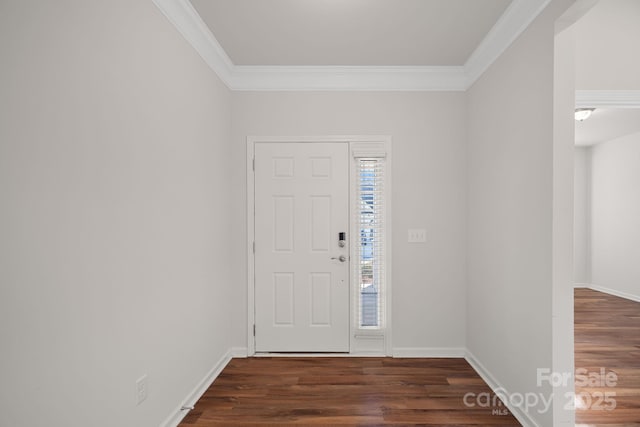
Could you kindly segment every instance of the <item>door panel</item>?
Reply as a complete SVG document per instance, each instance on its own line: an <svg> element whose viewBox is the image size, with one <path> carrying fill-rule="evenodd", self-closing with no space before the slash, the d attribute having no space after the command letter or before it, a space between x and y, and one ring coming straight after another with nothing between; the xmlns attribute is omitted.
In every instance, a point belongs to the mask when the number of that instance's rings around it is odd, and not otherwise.
<svg viewBox="0 0 640 427"><path fill-rule="evenodd" d="M349 219L349 170L348 145L341 143L255 143L255 286L256 352L349 352L349 246L338 246L338 233L348 231ZM344 262L338 259L341 255L347 258Z"/></svg>

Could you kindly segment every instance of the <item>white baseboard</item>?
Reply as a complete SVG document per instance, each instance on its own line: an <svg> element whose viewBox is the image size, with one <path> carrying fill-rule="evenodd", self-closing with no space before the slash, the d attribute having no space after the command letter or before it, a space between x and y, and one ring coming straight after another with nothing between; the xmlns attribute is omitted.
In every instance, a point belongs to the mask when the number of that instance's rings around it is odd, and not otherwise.
<svg viewBox="0 0 640 427"><path fill-rule="evenodd" d="M506 395L510 395L506 388L501 385L484 365L467 349L466 352L465 358L470 365L496 394L504 396ZM514 417L525 427L541 427L538 423L530 417L530 415L519 407L514 406L508 401L503 402Z"/></svg>
<svg viewBox="0 0 640 427"><path fill-rule="evenodd" d="M185 406L194 406L199 399L206 391L230 361L232 357L232 351L230 350L224 354L214 366L187 396L183 401L170 415L161 425L163 427L177 427L182 420L188 413L188 411L180 409Z"/></svg>
<svg viewBox="0 0 640 427"><path fill-rule="evenodd" d="M277 357L282 358L298 357L319 358L324 358L328 357L333 358L378 357L385 357L385 354L375 354L341 353L289 353L267 352L259 352L250 357L258 358L265 357L273 358Z"/></svg>
<svg viewBox="0 0 640 427"><path fill-rule="evenodd" d="M449 348L434 347L418 348L411 347L407 348L393 348L392 353L392 357L397 358L461 358L465 357L466 351L464 348L459 348L455 347Z"/></svg>
<svg viewBox="0 0 640 427"><path fill-rule="evenodd" d="M591 289L619 297L633 301L640 302L640 296L624 292L593 284L586 286Z"/></svg>
<svg viewBox="0 0 640 427"><path fill-rule="evenodd" d="M248 351L247 347L232 347L231 352L231 357L234 358L247 358L248 356Z"/></svg>
<svg viewBox="0 0 640 427"><path fill-rule="evenodd" d="M574 283L574 288L590 288L591 286L591 284L587 283Z"/></svg>

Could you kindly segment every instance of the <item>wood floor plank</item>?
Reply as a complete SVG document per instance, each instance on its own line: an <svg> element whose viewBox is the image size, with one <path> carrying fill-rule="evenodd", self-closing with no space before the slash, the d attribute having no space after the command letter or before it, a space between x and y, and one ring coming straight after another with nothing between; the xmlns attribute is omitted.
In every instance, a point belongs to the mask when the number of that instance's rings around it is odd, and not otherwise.
<svg viewBox="0 0 640 427"><path fill-rule="evenodd" d="M312 425L317 426L413 426L417 425L458 426L516 426L520 424L509 414L502 415L493 408L468 407L463 400L465 393L490 393L490 389L464 359L329 358L293 358L253 358L232 360L180 425L187 427ZM599 372L601 368L618 376L615 387L584 385L575 389L578 396L591 400L591 407L576 410L577 427L604 427L640 426L640 304L587 289L577 289L575 295L575 366L590 373ZM593 405L595 399L604 392L615 392L616 409L608 410Z"/></svg>
<svg viewBox="0 0 640 427"><path fill-rule="evenodd" d="M602 378L601 369L615 374L617 379L614 385L603 383L596 386L590 384L576 385L576 393L583 403L576 411L576 425L593 427L640 426L640 303L613 296L589 289L580 288L575 290L575 365L577 374L583 372L578 369L597 374L594 378ZM612 406L603 401L604 393L609 393L609 397L615 401L615 409L609 410Z"/></svg>
<svg viewBox="0 0 640 427"><path fill-rule="evenodd" d="M492 412L496 408L470 407L464 401L465 393L491 393L490 389L464 359L330 358L263 358L233 359L182 422L183 427L295 425L366 426L416 426L520 426L512 415L503 410L500 414Z"/></svg>

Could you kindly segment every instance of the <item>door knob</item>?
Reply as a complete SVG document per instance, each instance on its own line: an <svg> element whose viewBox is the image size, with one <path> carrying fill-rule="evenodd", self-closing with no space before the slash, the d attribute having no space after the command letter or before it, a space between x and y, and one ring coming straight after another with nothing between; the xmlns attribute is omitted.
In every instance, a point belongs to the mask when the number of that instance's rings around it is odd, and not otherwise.
<svg viewBox="0 0 640 427"><path fill-rule="evenodd" d="M342 255L338 256L340 257L333 257L330 259L335 260L339 260L341 262L345 262L347 260L346 256Z"/></svg>

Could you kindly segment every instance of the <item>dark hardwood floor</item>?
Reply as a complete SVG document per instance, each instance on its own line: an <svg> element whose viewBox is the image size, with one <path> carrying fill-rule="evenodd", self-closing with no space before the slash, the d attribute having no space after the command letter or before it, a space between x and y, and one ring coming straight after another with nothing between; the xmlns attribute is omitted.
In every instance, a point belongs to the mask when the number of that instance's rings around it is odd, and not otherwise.
<svg viewBox="0 0 640 427"><path fill-rule="evenodd" d="M640 426L640 303L635 302L596 291L582 288L575 290L575 345L576 393L582 402L576 411L576 423L585 426ZM610 410L614 404L616 409ZM578 378L579 373L584 379Z"/></svg>
<svg viewBox="0 0 640 427"><path fill-rule="evenodd" d="M263 358L233 359L182 422L182 427L295 425L331 426L422 425L445 426L517 426L521 425L500 405L485 407L477 396L492 396L490 389L464 359L330 358L297 358Z"/></svg>
<svg viewBox="0 0 640 427"><path fill-rule="evenodd" d="M464 359L331 358L296 358L253 358L232 360L183 421L182 427L314 425L338 426L413 425L462 426L519 426L518 422L500 406L482 406L477 399L478 395L493 397L489 388ZM640 426L640 304L588 289L575 289L575 339L576 393L581 402L576 413L576 424L585 427ZM466 393L475 393L465 400Z"/></svg>

